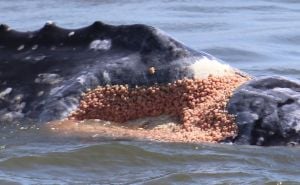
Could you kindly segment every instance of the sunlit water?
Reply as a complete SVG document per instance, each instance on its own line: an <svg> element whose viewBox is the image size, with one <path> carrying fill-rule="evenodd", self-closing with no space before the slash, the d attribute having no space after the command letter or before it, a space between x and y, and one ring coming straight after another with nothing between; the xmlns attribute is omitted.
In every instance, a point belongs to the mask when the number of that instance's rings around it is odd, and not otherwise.
<svg viewBox="0 0 300 185"><path fill-rule="evenodd" d="M263 148L259 147L226 145L157 143L145 141L113 140L108 138L78 137L66 137L54 135L42 129L30 128L5 128L1 125L0 134L0 184L176 184L300 184L300 148L278 147ZM196 0L160 1L122 0L118 1L82 0L55 0L51 1L31 0L26 1L16 0L12 1L0 0L0 22L10 25L12 28L25 31L39 29L48 20L53 20L60 26L74 28L86 26L97 20L113 24L120 24L143 23L158 27L192 48L205 51L225 61L230 64L255 76L266 75L282 75L300 79L300 32L300 0L255 0L251 1L237 0Z"/></svg>

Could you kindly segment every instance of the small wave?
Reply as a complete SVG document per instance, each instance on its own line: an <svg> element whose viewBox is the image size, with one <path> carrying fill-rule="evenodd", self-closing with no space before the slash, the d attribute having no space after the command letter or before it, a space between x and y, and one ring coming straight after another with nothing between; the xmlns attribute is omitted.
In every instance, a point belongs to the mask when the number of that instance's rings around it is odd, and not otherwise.
<svg viewBox="0 0 300 185"><path fill-rule="evenodd" d="M176 144L145 142L134 142L109 142L93 144L80 148L58 152L50 152L42 154L32 154L20 157L14 157L4 161L0 162L0 178L7 181L15 176L18 177L17 182L25 182L43 184L55 183L62 184L76 183L95 184L138 184L157 184L161 183L190 184L197 184L197 182L201 182L209 184L224 183L233 183L240 184L245 182L258 184L274 182L300 182L300 179L295 170L300 168L297 162L300 160L299 149L295 148L274 147L266 148L249 146L215 145Z"/></svg>

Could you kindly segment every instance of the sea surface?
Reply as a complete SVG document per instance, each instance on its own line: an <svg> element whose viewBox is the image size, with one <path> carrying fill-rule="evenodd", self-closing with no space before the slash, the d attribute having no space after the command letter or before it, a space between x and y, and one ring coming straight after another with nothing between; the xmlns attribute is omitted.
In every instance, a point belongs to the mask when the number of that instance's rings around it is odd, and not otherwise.
<svg viewBox="0 0 300 185"><path fill-rule="evenodd" d="M226 144L194 144L160 143L148 141L136 141L124 139L105 138L89 136L81 137L69 137L51 134L46 130L35 127L30 128L20 125L18 128L0 125L0 185L11 184L143 184L151 185L162 184L263 184L271 185L288 184L300 184L300 148L292 147L271 147L241 146ZM205 51L254 76L271 75L281 75L300 79L300 0L292 0L163 0L47 0L0 0L0 22L22 31L36 30L42 27L47 20L53 20L59 26L70 28L75 28L87 26L97 20L112 24L125 24L142 23L158 27L188 46L197 50Z"/></svg>

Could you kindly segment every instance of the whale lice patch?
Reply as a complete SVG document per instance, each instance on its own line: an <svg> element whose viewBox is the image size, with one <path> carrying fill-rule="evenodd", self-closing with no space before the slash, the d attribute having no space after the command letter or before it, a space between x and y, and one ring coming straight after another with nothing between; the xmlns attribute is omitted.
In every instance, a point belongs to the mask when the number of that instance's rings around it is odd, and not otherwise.
<svg viewBox="0 0 300 185"><path fill-rule="evenodd" d="M115 124L110 125L113 129L107 128L103 125L98 125L93 132L97 131L101 134L104 128L106 134L110 134L113 136L125 136L142 139L150 139L162 141L183 142L217 142L229 137L235 137L237 129L234 121L234 117L226 112L226 105L234 89L249 79L236 74L226 76L219 77L208 76L208 79L186 79L180 80L164 85L156 85L148 87L140 87L130 88L126 85L101 86L84 94L83 98L77 110L70 114L69 120L97 120L108 121ZM162 115L166 115L173 119L169 124L163 124L158 127L154 126L157 121L155 118L159 119ZM137 122L142 122L148 120L147 125L138 126ZM81 129L86 131L86 125L82 122ZM135 122L135 124L128 124L128 122ZM149 122L149 118L155 119Z"/></svg>

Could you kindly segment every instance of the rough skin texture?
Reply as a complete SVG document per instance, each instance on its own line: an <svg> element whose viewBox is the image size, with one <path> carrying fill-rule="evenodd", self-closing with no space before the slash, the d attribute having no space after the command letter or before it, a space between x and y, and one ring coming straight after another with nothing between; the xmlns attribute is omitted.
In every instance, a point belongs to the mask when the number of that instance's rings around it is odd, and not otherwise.
<svg viewBox="0 0 300 185"><path fill-rule="evenodd" d="M239 136L235 140L234 142L240 144L247 144L264 146L281 145L285 145L296 146L300 145L300 81L295 79L290 79L285 77L275 76L266 76L262 77L256 78L246 83L236 90L228 103L228 109L229 113L236 115L236 123L238 127Z"/></svg>
<svg viewBox="0 0 300 185"><path fill-rule="evenodd" d="M226 105L234 89L249 79L248 77L242 77L238 74L225 76L219 77L210 76L206 79L188 79L178 80L173 83L165 85L156 85L148 87L140 87L130 88L125 85L118 85L99 87L84 94L80 104L77 110L70 114L69 120L86 120L97 119L119 123L108 126L111 128L100 125L93 130L101 133L105 132L108 135L112 135L118 137L129 137L142 138L163 141L188 142L217 142L236 135L237 128L233 116L228 114L226 110ZM166 124L145 129L137 128L127 123L133 120L150 117L155 118L164 115L168 115L174 119L177 124ZM88 130L90 126L85 126L81 122L81 131ZM121 125L127 126L125 128L119 126Z"/></svg>

